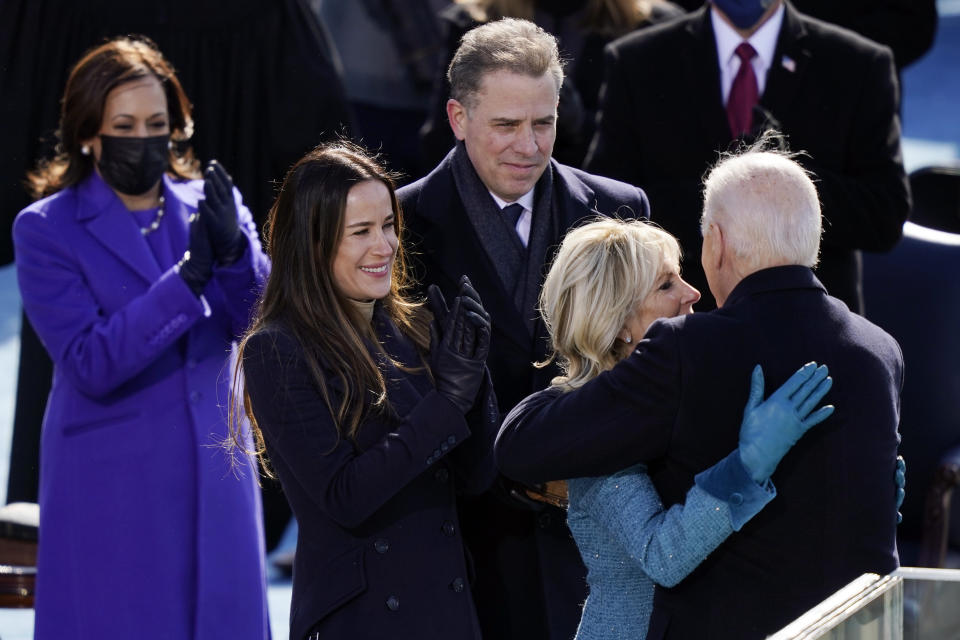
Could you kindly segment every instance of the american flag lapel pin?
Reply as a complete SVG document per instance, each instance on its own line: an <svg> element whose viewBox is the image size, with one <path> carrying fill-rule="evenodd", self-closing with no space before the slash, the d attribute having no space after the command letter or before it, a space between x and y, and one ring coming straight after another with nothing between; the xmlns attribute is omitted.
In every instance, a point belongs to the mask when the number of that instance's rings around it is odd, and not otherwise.
<svg viewBox="0 0 960 640"><path fill-rule="evenodd" d="M796 68L796 63L793 59L788 56L784 55L782 58L781 63L784 69L791 73L795 72Z"/></svg>

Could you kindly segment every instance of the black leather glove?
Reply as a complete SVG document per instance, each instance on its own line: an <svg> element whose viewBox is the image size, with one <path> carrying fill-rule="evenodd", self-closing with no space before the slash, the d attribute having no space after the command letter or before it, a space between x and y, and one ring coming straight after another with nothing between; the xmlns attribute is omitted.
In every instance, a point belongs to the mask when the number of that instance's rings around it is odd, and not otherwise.
<svg viewBox="0 0 960 640"><path fill-rule="evenodd" d="M188 249L179 263L179 274L199 299L212 275L214 257L207 226L202 219L202 215L199 211L191 216L189 227L189 242Z"/></svg>
<svg viewBox="0 0 960 640"><path fill-rule="evenodd" d="M232 180L223 167L214 159L208 165L204 173L204 191L205 199L199 202L198 209L207 227L215 258L221 266L229 266L242 256L247 244L244 236L238 225L237 210L234 198Z"/></svg>
<svg viewBox="0 0 960 640"><path fill-rule="evenodd" d="M455 298L452 307L448 309L446 302L438 287L431 285L428 289L428 305L434 316L431 331L430 365L438 393L449 399L465 415L473 406L484 376L485 360L489 350L490 334L489 317L468 280L464 277L461 281L460 295Z"/></svg>

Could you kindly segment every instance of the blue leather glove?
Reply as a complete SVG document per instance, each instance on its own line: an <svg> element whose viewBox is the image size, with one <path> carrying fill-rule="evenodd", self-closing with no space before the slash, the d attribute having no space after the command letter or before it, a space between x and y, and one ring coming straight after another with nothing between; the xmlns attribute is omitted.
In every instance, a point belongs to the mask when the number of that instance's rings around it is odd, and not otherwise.
<svg viewBox="0 0 960 640"><path fill-rule="evenodd" d="M246 239L239 227L236 203L234 199L232 180L223 167L213 159L204 172L204 199L198 203L198 209L207 227L216 260L221 266L229 266L241 257L247 245Z"/></svg>
<svg viewBox="0 0 960 640"><path fill-rule="evenodd" d="M821 422L833 413L834 407L829 405L813 410L833 385L826 366L818 366L812 362L803 366L766 400L762 401L764 390L764 381L762 369L758 364L752 372L750 395L745 410L739 437L739 451L742 463L753 480L759 484L765 483L789 449L812 427Z"/></svg>
<svg viewBox="0 0 960 640"><path fill-rule="evenodd" d="M448 399L464 414L472 408L484 376L485 361L489 349L490 335L489 316L482 306L468 279L464 276L461 280L460 292L449 309L439 288L434 285L428 287L428 306L435 316L431 326L430 366L436 389L442 395Z"/></svg>
<svg viewBox="0 0 960 640"><path fill-rule="evenodd" d="M896 495L897 523L902 523L902 513L899 511L904 500L905 494L905 461L902 456L898 456L896 460L895 475Z"/></svg>

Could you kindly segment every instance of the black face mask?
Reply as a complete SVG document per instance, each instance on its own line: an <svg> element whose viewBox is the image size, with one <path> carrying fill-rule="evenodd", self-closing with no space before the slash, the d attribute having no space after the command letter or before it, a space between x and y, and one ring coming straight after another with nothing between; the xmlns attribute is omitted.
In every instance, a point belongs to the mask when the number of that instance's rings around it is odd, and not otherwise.
<svg viewBox="0 0 960 640"><path fill-rule="evenodd" d="M118 192L128 195L140 195L152 188L161 178L168 165L169 134L155 137L123 137L100 135L101 145L101 154L98 166L101 175L105 182Z"/></svg>

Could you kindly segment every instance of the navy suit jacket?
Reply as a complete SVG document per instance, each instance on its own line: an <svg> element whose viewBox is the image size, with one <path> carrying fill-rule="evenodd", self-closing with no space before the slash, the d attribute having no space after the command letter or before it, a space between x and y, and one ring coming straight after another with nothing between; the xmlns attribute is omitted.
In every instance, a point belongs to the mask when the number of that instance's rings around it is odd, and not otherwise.
<svg viewBox="0 0 960 640"><path fill-rule="evenodd" d="M785 15L759 107L772 118L768 123L784 133L792 150L808 152L797 160L815 174L825 220L821 262L816 272L831 294L845 301L854 311L862 311L860 250L887 251L897 243L910 207L909 190L901 158L898 83L890 50L854 33L802 15L785 2ZM714 306L699 261L701 242L699 226L703 174L732 143L722 98L717 53L708 4L699 10L677 20L628 35L608 46L605 85L601 99L598 129L585 165L588 170L641 186L650 197L653 219L679 239L684 251L683 276L703 293L700 310ZM754 123L765 121L760 113L755 113Z"/></svg>
<svg viewBox="0 0 960 640"><path fill-rule="evenodd" d="M902 363L900 348L892 337L830 296L807 267L791 266L761 270L742 279L720 310L655 321L633 355L575 391L559 395L548 390L528 398L507 417L496 442L501 472L524 481L604 475L638 462L649 462L652 479L666 506L681 502L695 475L735 450L753 366L763 365L768 393L811 359L828 365L835 384L826 399L837 408L833 415L802 438L784 458L773 475L779 497L722 545L688 578L672 589L658 589L648 638L764 638L863 572L889 573L898 565L895 543L895 498L891 483L897 449Z"/></svg>

